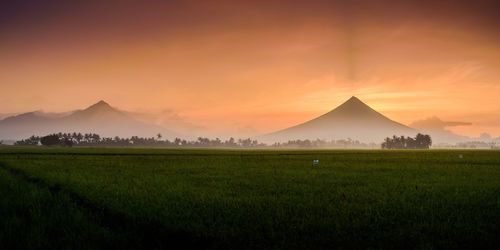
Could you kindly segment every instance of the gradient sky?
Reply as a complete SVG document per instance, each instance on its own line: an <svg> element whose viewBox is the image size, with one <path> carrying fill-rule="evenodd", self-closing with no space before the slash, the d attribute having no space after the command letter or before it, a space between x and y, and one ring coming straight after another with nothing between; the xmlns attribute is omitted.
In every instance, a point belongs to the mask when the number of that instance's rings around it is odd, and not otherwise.
<svg viewBox="0 0 500 250"><path fill-rule="evenodd" d="M46 111L67 111L82 108L102 99L117 107L131 111L170 114L188 124L195 124L216 133L255 134L291 126L327 112L354 95L391 118L406 124L432 116L446 120L470 122L474 125L451 128L462 134L476 136L485 131L500 137L500 3L496 1L426 0L370 1L350 0L334 1L76 1L20 0L0 3L0 113L16 113L42 109Z"/></svg>

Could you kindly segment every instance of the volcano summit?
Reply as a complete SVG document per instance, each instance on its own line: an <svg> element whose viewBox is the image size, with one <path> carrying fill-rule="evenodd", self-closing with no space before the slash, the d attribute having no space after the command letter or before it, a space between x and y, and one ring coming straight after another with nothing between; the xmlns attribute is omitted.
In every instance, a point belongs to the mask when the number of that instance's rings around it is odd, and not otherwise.
<svg viewBox="0 0 500 250"><path fill-rule="evenodd" d="M292 127L258 137L258 140L266 142L285 142L289 140L306 139L312 140L319 139L325 140L342 139L350 138L362 142L369 143L373 142L378 143L382 142L384 138L396 135L414 136L418 131L388 118L370 107L354 96L336 108L329 112L314 119Z"/></svg>

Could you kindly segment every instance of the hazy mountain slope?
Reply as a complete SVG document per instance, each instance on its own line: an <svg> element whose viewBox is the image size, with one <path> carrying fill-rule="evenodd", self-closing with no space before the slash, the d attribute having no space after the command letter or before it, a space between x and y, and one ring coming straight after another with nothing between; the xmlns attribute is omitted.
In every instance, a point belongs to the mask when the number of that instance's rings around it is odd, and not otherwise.
<svg viewBox="0 0 500 250"><path fill-rule="evenodd" d="M4 119L5 118L17 115L18 114L10 113L0 113L0 120Z"/></svg>
<svg viewBox="0 0 500 250"><path fill-rule="evenodd" d="M32 135L45 135L50 133L63 132L97 133L103 136L114 137L112 136L128 137L132 136L151 137L156 136L157 133L161 133L165 138L173 138L179 135L171 130L155 125L138 121L122 112L112 107L103 100L83 110L79 110L62 116L49 115L45 115L35 112L27 113L16 116L6 118L0 122L0 138L5 139L19 139L28 137Z"/></svg>
<svg viewBox="0 0 500 250"><path fill-rule="evenodd" d="M333 110L319 117L301 124L276 132L258 137L257 139L266 142L282 142L295 139L323 139L328 140L349 138L363 142L373 142L377 143L382 142L385 137L396 135L401 135L414 136L418 131L389 119L371 108L355 97L351 97L350 99Z"/></svg>
<svg viewBox="0 0 500 250"><path fill-rule="evenodd" d="M48 117L44 116L37 112L31 112L22 114L5 118L4 120L0 121L0 139L17 139L26 138L34 134L40 135L48 132L52 126L54 128L55 118Z"/></svg>

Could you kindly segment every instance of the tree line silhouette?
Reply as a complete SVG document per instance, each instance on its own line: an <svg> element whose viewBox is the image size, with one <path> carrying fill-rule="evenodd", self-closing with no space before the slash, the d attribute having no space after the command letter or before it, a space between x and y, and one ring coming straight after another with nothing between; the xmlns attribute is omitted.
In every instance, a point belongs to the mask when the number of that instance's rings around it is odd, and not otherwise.
<svg viewBox="0 0 500 250"><path fill-rule="evenodd" d="M239 139L231 138L226 140L198 137L197 140L188 140L177 138L171 141L167 139L163 141L161 133L154 137L143 137L133 136L129 138L113 137L103 137L94 133L56 133L41 137L34 136L15 142L16 146L35 146L39 145L48 146L61 146L65 147L82 146L125 147L207 147L234 148L254 148L261 147L284 148L376 148L379 144L371 143L367 144L351 139L333 140L329 141L317 139L315 140L290 140L287 142L268 145L249 138L243 139ZM380 146L384 149L428 149L432 143L430 135L417 134L415 138L401 136L401 137L386 138Z"/></svg>
<svg viewBox="0 0 500 250"><path fill-rule="evenodd" d="M382 149L429 149L432 144L432 140L430 136L429 135L425 135L418 133L415 138L400 136L401 137L394 136L391 138L387 137L381 145Z"/></svg>
<svg viewBox="0 0 500 250"><path fill-rule="evenodd" d="M99 146L122 147L140 146L155 147L236 147L264 147L267 145L249 138L237 140L233 138L224 141L218 138L212 139L202 137L198 137L197 140L188 140L177 138L171 141L169 140L162 140L162 136L160 133L155 137L148 137L146 138L135 136L129 138L113 137L101 137L100 135L92 133L87 134L75 133L58 133L40 137L38 136L33 136L16 142L15 145L22 146L32 146L36 145L51 146L62 146L66 147L81 146Z"/></svg>

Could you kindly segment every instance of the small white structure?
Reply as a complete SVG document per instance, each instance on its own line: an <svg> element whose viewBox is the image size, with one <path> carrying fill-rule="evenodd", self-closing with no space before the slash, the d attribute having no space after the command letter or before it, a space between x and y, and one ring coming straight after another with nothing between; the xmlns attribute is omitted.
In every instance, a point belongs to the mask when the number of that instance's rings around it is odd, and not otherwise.
<svg viewBox="0 0 500 250"><path fill-rule="evenodd" d="M319 166L319 161L320 160L316 159L312 161L312 166Z"/></svg>

